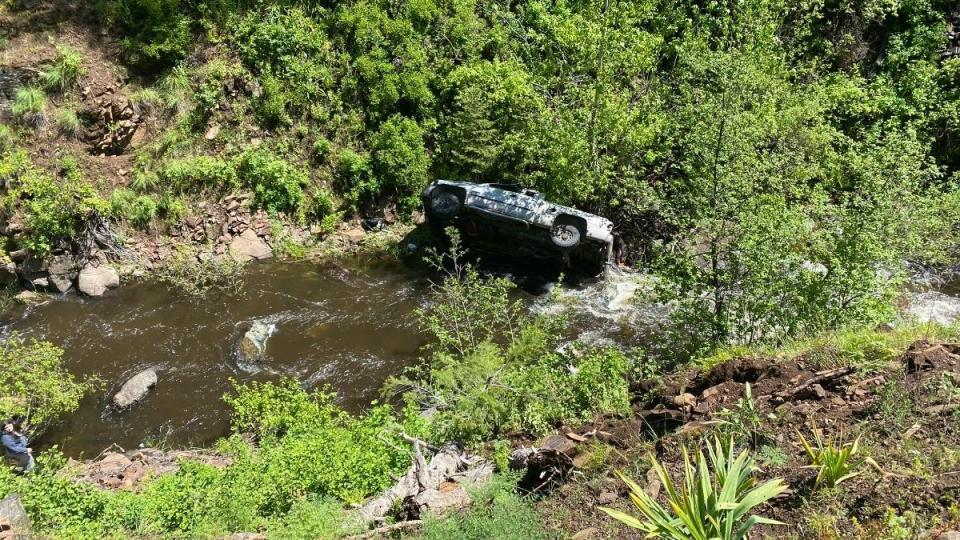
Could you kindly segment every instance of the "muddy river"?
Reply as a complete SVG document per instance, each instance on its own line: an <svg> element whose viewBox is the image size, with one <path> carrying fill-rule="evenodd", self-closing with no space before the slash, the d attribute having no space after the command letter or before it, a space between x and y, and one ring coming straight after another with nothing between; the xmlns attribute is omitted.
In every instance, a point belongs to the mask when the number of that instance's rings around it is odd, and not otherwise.
<svg viewBox="0 0 960 540"><path fill-rule="evenodd" d="M412 313L424 299L427 282L421 271L395 263L354 264L272 263L251 265L239 295L212 294L200 301L172 293L161 284L131 283L96 299L70 296L32 308L19 308L5 316L4 333L17 332L26 337L48 340L64 349L64 364L77 375L95 374L105 381L105 388L84 401L79 411L44 437L46 444L58 444L71 456L96 454L112 442L129 449L141 444L208 444L228 431L228 412L220 397L231 388L230 378L243 382L293 376L309 386L329 384L343 406L355 411L376 398L383 380L412 362L425 339L417 331ZM158 387L141 403L122 413L109 412L108 401L128 377L152 366L158 373ZM253 367L238 362L237 345L244 332L258 319L277 328L266 344L266 358Z"/></svg>
<svg viewBox="0 0 960 540"><path fill-rule="evenodd" d="M229 411L220 398L231 389L231 379L242 382L293 377L312 388L328 385L337 394L337 404L356 413L378 398L384 380L414 363L427 338L418 331L414 311L428 302L429 277L423 267L411 267L396 261L345 261L333 263L272 262L249 265L239 294L212 293L200 300L172 292L161 284L146 282L127 284L97 299L69 295L34 307L20 307L3 315L0 326L3 336L16 332L26 337L47 340L63 348L66 367L77 375L97 375L105 386L84 400L79 410L46 433L39 446L58 445L71 457L94 456L114 442L127 449L153 444L206 446L229 432ZM536 313L563 313L567 318L568 338L592 345L647 346L662 342L654 337L668 312L645 295L653 284L644 274L609 274L606 279L556 284L553 277L525 269L512 275L509 268L486 265L484 270L512 278L521 285L516 294ZM948 323L960 319L959 280L950 283L928 284L913 293L906 310L919 319ZM158 373L158 385L143 401L122 412L111 411L109 400L129 377L150 367ZM240 338L257 321L276 329L266 342L265 357L252 365L238 360Z"/></svg>

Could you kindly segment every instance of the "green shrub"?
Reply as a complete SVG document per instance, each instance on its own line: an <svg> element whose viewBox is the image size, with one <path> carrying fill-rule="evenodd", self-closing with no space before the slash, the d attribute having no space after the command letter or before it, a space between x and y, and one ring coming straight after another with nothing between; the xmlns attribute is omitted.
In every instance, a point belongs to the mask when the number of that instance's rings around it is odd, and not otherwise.
<svg viewBox="0 0 960 540"><path fill-rule="evenodd" d="M236 294L242 286L243 264L228 256L214 257L208 253L206 257L199 257L191 250L183 248L175 252L173 256L166 258L160 266L155 270L157 279L174 289L191 296L201 297L213 291L218 291L229 294Z"/></svg>
<svg viewBox="0 0 960 540"><path fill-rule="evenodd" d="M516 478L510 475L497 475L487 484L472 490L471 499L476 502L466 511L442 517L427 515L424 519L422 534L408 537L426 540L447 540L451 539L474 540L498 539L509 540L543 539L554 538L546 529L540 516L529 501L516 494Z"/></svg>
<svg viewBox="0 0 960 540"><path fill-rule="evenodd" d="M371 199L379 192L380 186L373 173L371 161L369 155L357 152L349 148L343 148L338 155L338 163L336 171L337 186L344 194L346 201L354 210L358 209L360 203Z"/></svg>
<svg viewBox="0 0 960 540"><path fill-rule="evenodd" d="M58 110L56 117L57 126L61 134L68 138L75 139L79 137L81 128L81 124L76 112L72 109L65 109Z"/></svg>
<svg viewBox="0 0 960 540"><path fill-rule="evenodd" d="M154 198L148 195L142 195L135 198L130 206L130 212L127 217L131 224L139 228L147 228L156 216L158 205Z"/></svg>
<svg viewBox="0 0 960 540"><path fill-rule="evenodd" d="M153 88L142 88L130 94L129 98L132 105L142 114L152 114L162 109L165 106L163 97L159 91Z"/></svg>
<svg viewBox="0 0 960 540"><path fill-rule="evenodd" d="M301 208L305 198L303 188L308 184L309 178L306 172L292 164L281 156L262 149L246 151L237 159L237 174L243 183L253 189L255 203L271 212L285 212L295 216Z"/></svg>
<svg viewBox="0 0 960 540"><path fill-rule="evenodd" d="M676 487L667 469L651 455L651 463L664 489L669 506L665 508L630 479L618 473L621 478L630 487L631 499L641 518L607 508L600 509L630 527L638 529L649 535L677 540L694 538L730 540L747 539L752 528L760 524L782 525L782 523L750 513L758 506L788 490L779 478L758 485L755 477L757 469L747 451L735 455L732 441L725 446L716 438L713 444L708 446L709 463L702 450L694 457L684 449L684 464L682 484Z"/></svg>
<svg viewBox="0 0 960 540"><path fill-rule="evenodd" d="M21 217L25 226L24 236L17 241L23 247L38 255L46 255L57 240L65 238L74 238L90 211L105 206L104 202L98 197L92 186L77 175L69 175L59 180L42 171L28 167L19 177L17 182L5 197L4 202L7 209Z"/></svg>
<svg viewBox="0 0 960 540"><path fill-rule="evenodd" d="M10 106L15 120L21 124L33 127L40 127L46 123L46 116L45 112L46 104L46 97L41 89L32 87L26 87L18 89Z"/></svg>
<svg viewBox="0 0 960 540"><path fill-rule="evenodd" d="M435 340L432 357L406 376L388 380L388 388L415 389L406 395L422 407L436 410L431 426L434 438L479 444L502 432L517 430L536 435L546 432L562 423L586 421L597 415L629 412L629 377L634 363L618 350L585 350L569 347L563 352L556 351L563 321L529 315L519 302L510 299L511 283L503 278L485 278L473 267L462 262L458 236L453 234L451 253L432 259L437 268L448 272L442 282L434 286L428 307L418 312L420 324Z"/></svg>
<svg viewBox="0 0 960 540"><path fill-rule="evenodd" d="M119 219L128 219L132 212L133 206L137 196L135 192L126 188L119 188L110 193L110 197L107 202L109 215L114 218Z"/></svg>
<svg viewBox="0 0 960 540"><path fill-rule="evenodd" d="M191 29L192 21L189 15L187 3L180 0L105 0L98 4L108 24L118 26L126 35L120 43L127 61L142 69L152 69L171 65L184 58L195 43Z"/></svg>
<svg viewBox="0 0 960 540"><path fill-rule="evenodd" d="M16 141L16 137L13 131L9 126L0 124L0 153L5 155L13 149Z"/></svg>
<svg viewBox="0 0 960 540"><path fill-rule="evenodd" d="M167 224L172 226L178 224L187 215L187 208L185 202L181 199L175 196L170 192L165 192L158 203L158 213L164 220Z"/></svg>
<svg viewBox="0 0 960 540"><path fill-rule="evenodd" d="M81 398L95 386L95 379L78 379L64 368L62 361L63 350L47 342L32 340L27 342L15 334L0 342L0 419L15 417L22 418L23 428L28 434L36 434L43 431L46 426L61 416L75 411L79 406Z"/></svg>
<svg viewBox="0 0 960 540"><path fill-rule="evenodd" d="M413 120L395 114L381 125L379 131L374 135L371 143L374 172L384 190L388 190L393 195L397 196L400 210L407 214L419 205L419 194L428 182L428 173L431 163L424 144L425 131Z"/></svg>
<svg viewBox="0 0 960 540"><path fill-rule="evenodd" d="M229 160L221 159L214 156L197 156L167 161L158 172L157 175L162 184L178 192L185 193L197 193L207 190L225 191L239 187L240 183L234 164Z"/></svg>
<svg viewBox="0 0 960 540"><path fill-rule="evenodd" d="M52 91L62 92L78 84L80 78L84 73L83 56L77 51L68 45L56 45L56 56L52 64L41 73L40 79L45 89Z"/></svg>
<svg viewBox="0 0 960 540"><path fill-rule="evenodd" d="M268 531L268 537L280 540L300 540L306 538L320 539L335 538L348 535L352 532L346 526L344 522L347 518L342 503L332 498L319 498L311 497L304 500L295 501L289 512L280 519L270 524Z"/></svg>

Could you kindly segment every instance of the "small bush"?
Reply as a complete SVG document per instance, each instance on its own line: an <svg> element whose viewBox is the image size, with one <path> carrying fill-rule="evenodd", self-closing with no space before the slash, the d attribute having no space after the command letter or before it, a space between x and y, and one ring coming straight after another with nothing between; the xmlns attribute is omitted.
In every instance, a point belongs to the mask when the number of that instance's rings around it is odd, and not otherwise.
<svg viewBox="0 0 960 540"><path fill-rule="evenodd" d="M212 291L218 291L230 294L236 294L242 286L243 264L227 256L217 257L207 256L198 258L196 254L187 249L181 249L165 261L156 271L157 278L172 288L191 296L201 297Z"/></svg>
<svg viewBox="0 0 960 540"><path fill-rule="evenodd" d="M33 87L25 87L17 91L11 104L11 111L16 121L21 124L37 128L45 124L47 119L45 114L46 102L46 97L41 89Z"/></svg>
<svg viewBox="0 0 960 540"><path fill-rule="evenodd" d="M237 162L237 174L244 184L249 186L254 190L255 204L271 212L286 212L292 215L296 214L303 204L304 200L303 188L307 185L309 178L305 171L291 164L289 160L265 150L259 149L246 152L240 156Z"/></svg>
<svg viewBox="0 0 960 540"><path fill-rule="evenodd" d="M144 228L148 227L155 217L157 213L158 205L156 201L149 195L142 195L135 198L130 207L128 216L127 217L131 224L139 228Z"/></svg>
<svg viewBox="0 0 960 540"><path fill-rule="evenodd" d="M395 114L381 125L379 130L374 136L371 144L372 150L374 172L381 184L382 188L398 198L398 205L402 213L408 213L419 205L419 192L426 186L431 162L424 144L424 130L413 120Z"/></svg>
<svg viewBox="0 0 960 540"><path fill-rule="evenodd" d="M40 78L44 88L51 91L62 92L78 84L80 78L84 73L83 56L73 48L66 45L58 45L56 49L57 53L52 65L42 72Z"/></svg>
<svg viewBox="0 0 960 540"><path fill-rule="evenodd" d="M859 450L860 436L851 443L844 442L842 432L835 438L824 440L820 431L813 425L812 430L814 442L813 446L798 430L797 434L804 449L811 463L810 467L818 470L814 488L822 486L829 488L833 488L843 482L859 475L858 469L865 463L872 462L871 458L860 459L855 457Z"/></svg>
<svg viewBox="0 0 960 540"><path fill-rule="evenodd" d="M632 528L638 529L652 536L681 540L696 538L730 540L747 539L751 529L759 524L783 525L782 523L750 513L758 506L788 490L780 479L774 479L758 486L755 477L757 468L746 450L735 456L732 440L726 446L717 439L708 448L707 458L701 450L694 456L684 450L683 485L676 486L666 468L651 455L651 463L664 488L669 507L665 508L630 479L618 473L621 478L630 488L632 502L640 514L640 518L613 509L601 508L604 512Z"/></svg>
<svg viewBox="0 0 960 540"><path fill-rule="evenodd" d="M29 434L36 434L43 431L46 426L61 416L76 410L82 397L95 387L95 379L78 379L64 368L62 362L63 350L47 342L32 340L27 342L15 334L0 342L0 419L17 417L21 419L23 429Z"/></svg>
<svg viewBox="0 0 960 540"><path fill-rule="evenodd" d="M0 124L0 153L6 154L14 148L16 138L12 129L6 125Z"/></svg>
<svg viewBox="0 0 960 540"><path fill-rule="evenodd" d="M426 540L448 540L525 539L546 539L555 537L544 528L542 517L538 514L529 501L516 494L516 478L510 475L496 475L487 485L477 488L470 493L474 503L466 512L452 514L441 518L430 515L425 517L421 535L417 537Z"/></svg>
<svg viewBox="0 0 960 540"><path fill-rule="evenodd" d="M4 199L4 203L9 211L20 215L25 225L25 233L17 242L23 247L38 255L44 255L49 252L55 242L61 239L75 237L90 211L107 205L99 198L91 185L85 181L77 174L66 174L63 178L57 179L40 170L27 166L18 177L17 182Z"/></svg>
<svg viewBox="0 0 960 540"><path fill-rule="evenodd" d="M58 129L63 136L73 139L77 139L80 134L81 124L76 112L72 109L62 109L57 112L56 121Z"/></svg>
<svg viewBox="0 0 960 540"><path fill-rule="evenodd" d="M166 186L175 191L183 193L197 193L209 189L224 191L240 187L235 167L231 161L211 156L197 156L173 160L164 164L157 174L159 180Z"/></svg>
<svg viewBox="0 0 960 540"><path fill-rule="evenodd" d="M137 111L142 114L152 114L160 110L164 107L164 100L159 91L152 88L144 88L133 92L130 96L130 102Z"/></svg>

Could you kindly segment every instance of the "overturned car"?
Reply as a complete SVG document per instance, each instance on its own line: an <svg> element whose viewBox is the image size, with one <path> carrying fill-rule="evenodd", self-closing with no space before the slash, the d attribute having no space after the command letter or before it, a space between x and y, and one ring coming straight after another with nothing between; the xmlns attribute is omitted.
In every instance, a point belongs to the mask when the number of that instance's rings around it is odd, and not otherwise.
<svg viewBox="0 0 960 540"><path fill-rule="evenodd" d="M531 256L540 259L560 260L564 265L593 273L600 272L611 259L614 239L612 222L602 217L544 200L539 192L512 184L479 184L461 181L437 180L425 188L421 195L427 219L431 224L441 227L452 225L459 229L466 244L472 249L498 254Z"/></svg>

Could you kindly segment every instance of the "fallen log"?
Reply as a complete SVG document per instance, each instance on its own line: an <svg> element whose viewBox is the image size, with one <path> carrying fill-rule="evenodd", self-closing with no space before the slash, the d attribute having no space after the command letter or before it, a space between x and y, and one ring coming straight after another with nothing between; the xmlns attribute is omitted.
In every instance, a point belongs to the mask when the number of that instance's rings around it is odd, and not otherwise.
<svg viewBox="0 0 960 540"><path fill-rule="evenodd" d="M794 398L807 391L812 391L812 386L828 381L835 380L850 374L856 370L852 367L843 367L839 368L821 371L814 374L815 375L800 384L791 388L777 393L772 396L772 400L776 402L781 403Z"/></svg>
<svg viewBox="0 0 960 540"><path fill-rule="evenodd" d="M401 531L405 531L409 529L419 528L423 525L423 520L409 520L388 525L376 528L362 534L352 536L348 537L348 540L365 540L374 538L378 538L389 533Z"/></svg>

